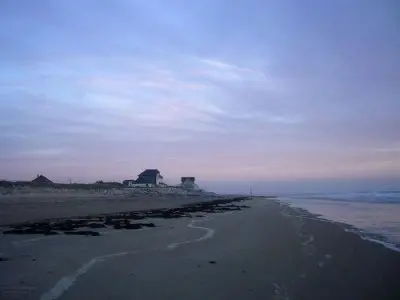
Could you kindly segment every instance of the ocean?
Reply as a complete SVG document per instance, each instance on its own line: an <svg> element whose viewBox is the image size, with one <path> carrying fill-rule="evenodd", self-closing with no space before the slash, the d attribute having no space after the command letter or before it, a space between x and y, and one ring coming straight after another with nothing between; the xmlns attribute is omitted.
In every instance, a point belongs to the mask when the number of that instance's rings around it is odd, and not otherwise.
<svg viewBox="0 0 400 300"><path fill-rule="evenodd" d="M348 224L358 228L363 238L383 244L389 248L400 250L400 191L387 191L383 192L340 193L312 194L299 194L283 195L279 196L280 200L291 204L292 206L306 209L312 213L319 214L323 218Z"/></svg>

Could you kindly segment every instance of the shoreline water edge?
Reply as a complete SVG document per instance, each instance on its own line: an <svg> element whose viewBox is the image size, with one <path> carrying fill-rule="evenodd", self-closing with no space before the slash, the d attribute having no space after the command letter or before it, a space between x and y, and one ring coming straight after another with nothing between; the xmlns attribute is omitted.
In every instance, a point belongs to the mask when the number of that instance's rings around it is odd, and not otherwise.
<svg viewBox="0 0 400 300"><path fill-rule="evenodd" d="M336 222L344 225L344 229L348 231L352 231L358 234L364 239L381 244L388 248L396 251L400 251L400 193L388 192L364 193L313 194L301 194L290 196L286 195L282 196L277 196L280 202L289 204L293 209L304 209L313 214L318 218L327 221Z"/></svg>

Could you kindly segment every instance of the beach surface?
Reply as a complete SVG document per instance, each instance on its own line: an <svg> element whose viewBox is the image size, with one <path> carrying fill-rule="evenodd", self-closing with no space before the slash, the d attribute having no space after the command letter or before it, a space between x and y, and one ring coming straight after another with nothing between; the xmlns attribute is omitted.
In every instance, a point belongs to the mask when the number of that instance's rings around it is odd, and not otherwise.
<svg viewBox="0 0 400 300"><path fill-rule="evenodd" d="M400 299L400 254L379 244L364 240L346 225L322 220L304 210L294 209L269 198L257 198L249 199L244 197L203 202L176 209L156 209L149 208L124 214L112 213L70 219L9 227L3 227L3 233L0 237L0 272L8 276L0 276L0 287L1 299L229 299ZM21 230L27 230L36 234L21 234ZM71 231L85 234L64 234ZM20 233L4 233L13 230Z"/></svg>
<svg viewBox="0 0 400 300"><path fill-rule="evenodd" d="M68 217L120 212L145 209L166 208L176 207L185 204L202 201L208 201L220 198L217 195L204 193L185 193L182 189L179 194L176 190L160 189L118 189L96 190L69 190L36 188L17 191L11 193L0 195L0 226L30 221L36 221L51 218L63 218Z"/></svg>

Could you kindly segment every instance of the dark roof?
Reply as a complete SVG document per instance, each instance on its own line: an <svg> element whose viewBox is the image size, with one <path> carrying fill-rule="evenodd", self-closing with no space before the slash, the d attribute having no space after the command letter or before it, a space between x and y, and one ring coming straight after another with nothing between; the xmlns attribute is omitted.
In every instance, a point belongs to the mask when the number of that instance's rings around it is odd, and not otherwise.
<svg viewBox="0 0 400 300"><path fill-rule="evenodd" d="M37 184L52 184L53 182L44 176L42 175L38 175L33 181L32 179L32 183Z"/></svg>
<svg viewBox="0 0 400 300"><path fill-rule="evenodd" d="M160 172L158 169L146 169L146 170L139 174L139 176L155 176L161 173Z"/></svg>
<svg viewBox="0 0 400 300"><path fill-rule="evenodd" d="M181 181L182 183L186 181L193 181L194 182L195 181L195 177L181 177Z"/></svg>

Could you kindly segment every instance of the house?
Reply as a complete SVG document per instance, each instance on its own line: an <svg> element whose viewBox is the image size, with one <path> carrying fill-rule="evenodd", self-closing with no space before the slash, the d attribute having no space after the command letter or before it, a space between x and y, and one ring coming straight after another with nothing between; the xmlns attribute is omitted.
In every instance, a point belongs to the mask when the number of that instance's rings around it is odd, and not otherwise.
<svg viewBox="0 0 400 300"><path fill-rule="evenodd" d="M52 185L53 183L53 182L44 176L42 175L37 175L37 176L34 180L33 179L31 183L35 185Z"/></svg>
<svg viewBox="0 0 400 300"><path fill-rule="evenodd" d="M193 189L197 188L197 185L195 183L195 177L181 177L181 187L185 189Z"/></svg>
<svg viewBox="0 0 400 300"><path fill-rule="evenodd" d="M125 186L133 186L131 185L135 184L136 181L134 180L124 180L122 184Z"/></svg>
<svg viewBox="0 0 400 300"><path fill-rule="evenodd" d="M135 184L141 184L154 185L156 186L163 182L162 181L163 177L161 175L159 170L155 169L147 169L138 175L138 179L135 182Z"/></svg>

